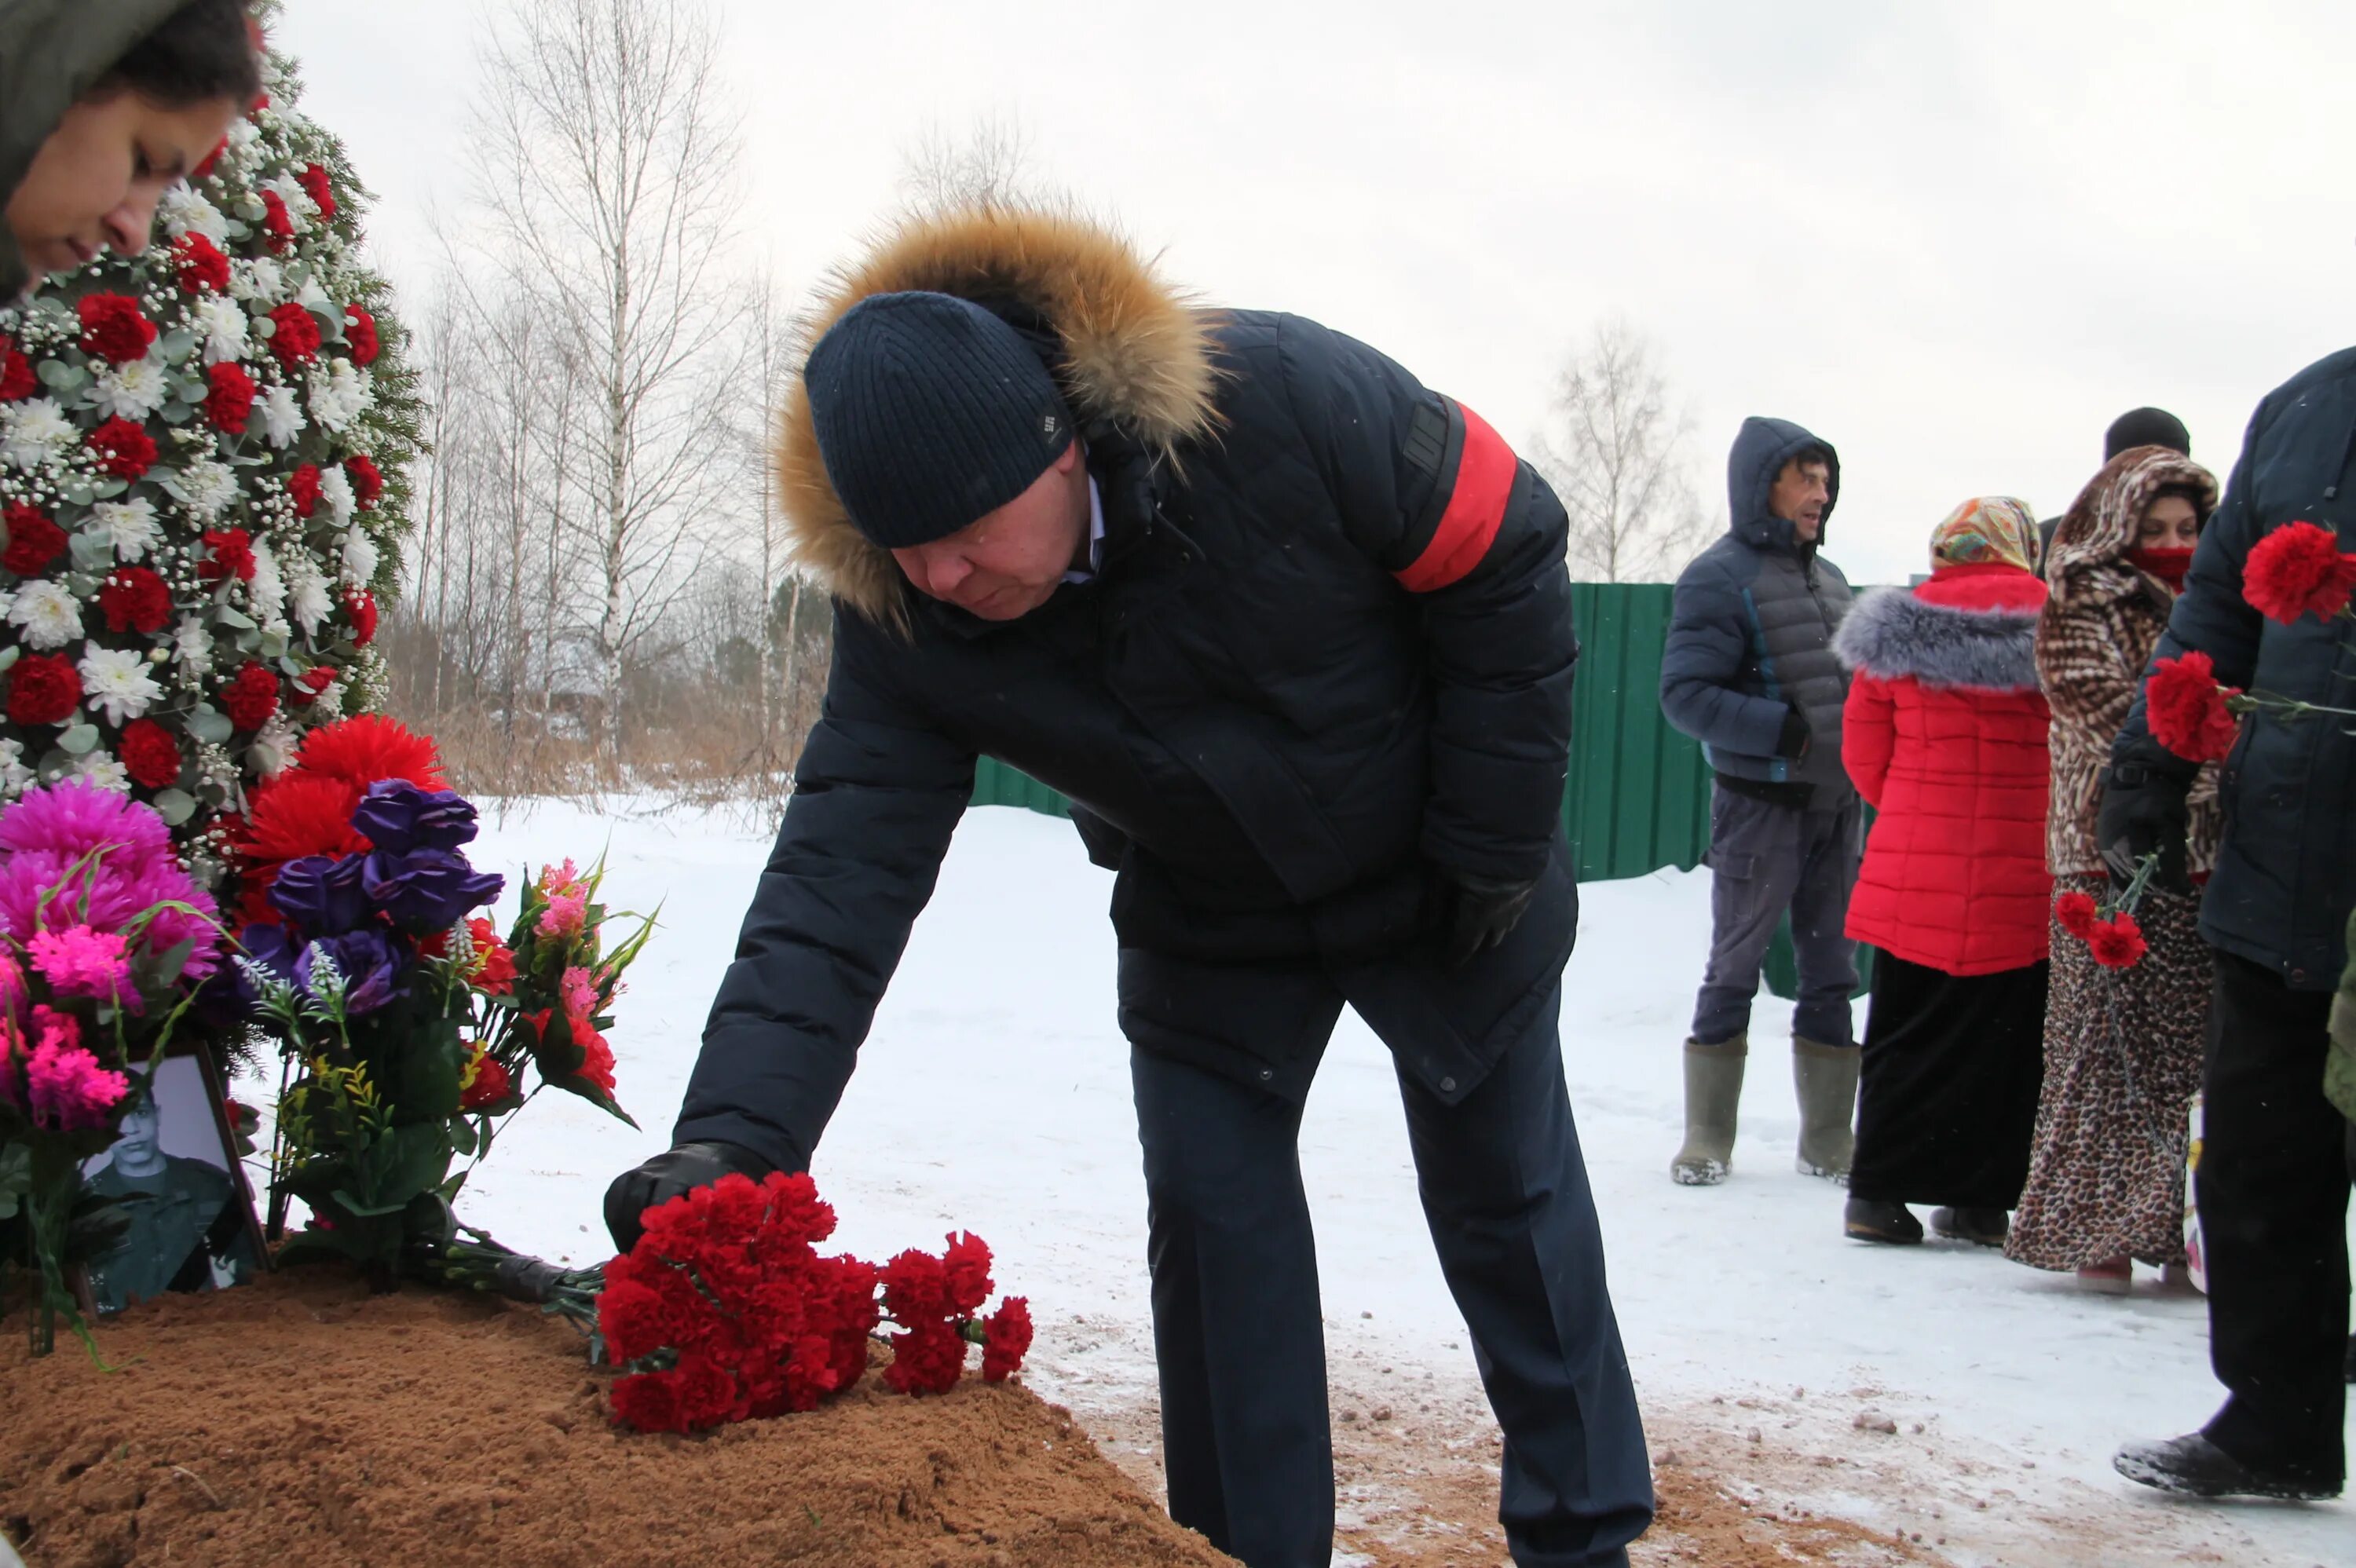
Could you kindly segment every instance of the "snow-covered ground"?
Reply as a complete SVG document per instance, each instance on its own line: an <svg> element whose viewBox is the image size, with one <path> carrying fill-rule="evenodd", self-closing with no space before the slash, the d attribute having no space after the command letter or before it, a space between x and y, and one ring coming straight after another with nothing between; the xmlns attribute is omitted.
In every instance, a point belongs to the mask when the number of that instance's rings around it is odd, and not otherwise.
<svg viewBox="0 0 2356 1568"><path fill-rule="evenodd" d="M1840 1190L1792 1171L1796 1119L1783 1050L1789 1008L1762 1000L1735 1178L1719 1189L1681 1189L1665 1174L1681 1126L1679 1043L1708 930L1707 879L1673 874L1585 889L1581 938L1567 978L1563 1027L1570 1090L1607 1238L1614 1299L1656 1438L1705 1463L1734 1465L1742 1441L1815 1451L1812 1501L1880 1524L1939 1531L1958 1562L2356 1563L2356 1506L2188 1509L2126 1485L2107 1466L2119 1440L2190 1430L2213 1409L2202 1302L2141 1278L2132 1297L2105 1299L1967 1246L1869 1249L1839 1235ZM1137 1404L1152 1388L1142 1235L1144 1200L1114 998L1108 876L1089 866L1067 825L1010 809L969 814L814 1168L850 1249L874 1257L969 1227L997 1249L1001 1285L1031 1296L1043 1328L1032 1381L1084 1412ZM662 909L662 929L636 970L614 1039L637 1134L566 1096L543 1096L513 1125L461 1203L462 1213L519 1248L582 1260L604 1255L599 1199L610 1176L666 1144L708 1007L768 839L697 814L616 813L534 804L487 825L477 864L508 869L611 848L610 896L621 907ZM1462 1401L1475 1393L1472 1360L1423 1231L1392 1069L1379 1042L1345 1017L1307 1108L1301 1156L1316 1215L1335 1377L1391 1375ZM1889 1416L1893 1435L1855 1423Z"/></svg>

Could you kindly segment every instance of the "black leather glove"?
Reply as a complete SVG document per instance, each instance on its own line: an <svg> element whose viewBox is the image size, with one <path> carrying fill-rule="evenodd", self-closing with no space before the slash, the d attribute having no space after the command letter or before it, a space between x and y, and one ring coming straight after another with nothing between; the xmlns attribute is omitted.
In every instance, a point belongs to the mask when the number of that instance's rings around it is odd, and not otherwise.
<svg viewBox="0 0 2356 1568"><path fill-rule="evenodd" d="M604 1217L618 1251L627 1253L641 1236L644 1212L698 1187L712 1184L727 1174L741 1173L757 1181L776 1168L762 1156L739 1146L719 1142L690 1142L654 1156L614 1180L605 1196Z"/></svg>
<svg viewBox="0 0 2356 1568"><path fill-rule="evenodd" d="M2152 883L2166 891L2189 891L2188 858L2190 778L2137 762L2119 762L2106 769L2097 818L2096 841L2113 888L2123 891L2133 880L2142 860L2155 852L2159 856Z"/></svg>
<svg viewBox="0 0 2356 1568"><path fill-rule="evenodd" d="M1442 869L1439 872L1439 933L1447 967L1461 968L1481 951L1500 945L1522 920L1537 887L1537 879L1501 881Z"/></svg>
<svg viewBox="0 0 2356 1568"><path fill-rule="evenodd" d="M1804 755L1812 741L1812 729L1804 712L1795 705L1788 709L1777 743L1776 756L1795 760Z"/></svg>

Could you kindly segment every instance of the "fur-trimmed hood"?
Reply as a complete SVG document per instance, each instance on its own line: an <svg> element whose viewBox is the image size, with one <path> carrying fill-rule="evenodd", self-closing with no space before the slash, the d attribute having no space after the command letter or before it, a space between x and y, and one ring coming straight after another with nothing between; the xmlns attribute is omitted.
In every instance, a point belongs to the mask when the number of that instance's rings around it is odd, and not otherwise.
<svg viewBox="0 0 2356 1568"><path fill-rule="evenodd" d="M840 267L806 320L800 358L855 304L871 295L909 290L948 293L985 305L1037 336L1053 335L1051 367L1084 433L1108 423L1158 458L1174 458L1183 444L1209 434L1216 425L1211 332L1216 322L1115 232L1072 211L984 204L926 213L899 221L862 256ZM776 453L791 552L831 592L878 624L904 623L905 581L889 553L859 534L829 481L817 443L806 386L797 374L784 414Z"/></svg>
<svg viewBox="0 0 2356 1568"><path fill-rule="evenodd" d="M1922 596L1922 592L1893 588L1877 591L1861 599L1836 634L1834 650L1846 667L1861 674L1890 680L1911 677L1928 685L2018 694L2041 689L2034 652L2041 594L2012 592ZM2029 588L2042 588L2027 571L2005 571L2006 589L2013 590L2012 578ZM1940 587L1941 577L1923 587Z"/></svg>

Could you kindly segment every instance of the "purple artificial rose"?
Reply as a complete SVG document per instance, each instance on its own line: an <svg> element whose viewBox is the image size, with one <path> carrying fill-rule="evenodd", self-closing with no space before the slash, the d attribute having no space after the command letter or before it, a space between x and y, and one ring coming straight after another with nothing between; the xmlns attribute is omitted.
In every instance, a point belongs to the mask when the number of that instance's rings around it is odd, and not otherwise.
<svg viewBox="0 0 2356 1568"><path fill-rule="evenodd" d="M504 886L503 876L476 872L464 856L451 849L429 848L402 854L380 851L367 857L362 885L368 901L402 929L420 934L448 930L470 911L496 901Z"/></svg>
<svg viewBox="0 0 2356 1568"><path fill-rule="evenodd" d="M311 990L318 958L325 954L342 976L346 990L346 1012L357 1017L380 1008L402 993L403 977L400 947L391 933L379 929L364 929L315 942L305 947L294 964L295 979L306 990Z"/></svg>
<svg viewBox="0 0 2356 1568"><path fill-rule="evenodd" d="M371 785L352 816L352 826L380 850L398 856L426 849L454 850L476 838L477 832L477 807L453 791L427 791L407 780L382 780Z"/></svg>
<svg viewBox="0 0 2356 1568"><path fill-rule="evenodd" d="M367 923L369 912L363 888L364 857L312 856L291 861L281 869L268 896L281 914L304 933L316 936L340 935Z"/></svg>

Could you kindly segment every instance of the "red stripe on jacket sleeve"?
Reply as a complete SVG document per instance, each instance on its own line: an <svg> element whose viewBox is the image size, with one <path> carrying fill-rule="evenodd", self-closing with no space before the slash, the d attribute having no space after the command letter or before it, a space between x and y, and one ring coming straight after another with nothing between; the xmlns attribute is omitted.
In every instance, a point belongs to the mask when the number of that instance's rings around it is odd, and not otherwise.
<svg viewBox="0 0 2356 1568"><path fill-rule="evenodd" d="M1517 473L1517 458L1505 442L1472 410L1459 403L1465 429L1455 481L1447 507L1429 545L1412 564L1394 575L1409 592L1422 593L1446 588L1463 579L1482 561L1500 530Z"/></svg>

